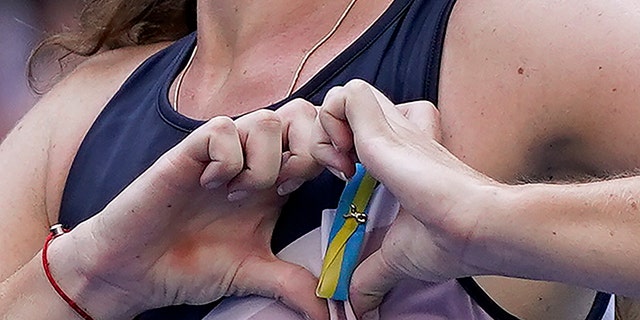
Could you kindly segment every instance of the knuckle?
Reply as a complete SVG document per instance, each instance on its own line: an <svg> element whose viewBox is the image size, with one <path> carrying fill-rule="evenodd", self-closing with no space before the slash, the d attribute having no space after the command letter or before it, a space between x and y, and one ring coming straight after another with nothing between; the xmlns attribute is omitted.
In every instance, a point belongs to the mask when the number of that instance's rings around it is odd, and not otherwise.
<svg viewBox="0 0 640 320"><path fill-rule="evenodd" d="M287 296L287 292L286 292L288 280L288 276L282 275L278 275L275 280L274 285L275 292L282 300L282 298Z"/></svg>
<svg viewBox="0 0 640 320"><path fill-rule="evenodd" d="M307 273L306 269L300 266L291 266L286 275L279 276L277 281L277 285L281 293L285 296L293 296L297 290L295 289L297 285L301 285L308 280Z"/></svg>
<svg viewBox="0 0 640 320"><path fill-rule="evenodd" d="M300 114L307 117L315 117L318 112L316 108L311 102L304 100L300 99L300 103L296 104L296 108L291 111L296 115Z"/></svg>
<svg viewBox="0 0 640 320"><path fill-rule="evenodd" d="M342 86L336 86L329 89L325 96L325 101L330 101L336 99L342 95L344 94L344 87Z"/></svg>
<svg viewBox="0 0 640 320"><path fill-rule="evenodd" d="M300 105L298 109L296 109L306 117L311 118L315 118L318 112L318 110L314 105L309 102L305 101L305 103Z"/></svg>
<svg viewBox="0 0 640 320"><path fill-rule="evenodd" d="M433 119L437 118L439 116L439 112L435 105L431 102L429 101L423 100L416 103L427 112L431 117Z"/></svg>
<svg viewBox="0 0 640 320"><path fill-rule="evenodd" d="M269 119L264 119L257 122L258 127L262 130L266 131L275 132L280 132L283 124L281 120L276 118L271 118Z"/></svg>
<svg viewBox="0 0 640 320"><path fill-rule="evenodd" d="M367 82L361 79L353 79L348 82L345 86L350 92L360 92L364 90L369 90L370 86Z"/></svg>
<svg viewBox="0 0 640 320"><path fill-rule="evenodd" d="M276 109L276 113L286 113L295 111L300 108L307 106L312 104L306 100L302 98L295 98L277 110Z"/></svg>
<svg viewBox="0 0 640 320"><path fill-rule="evenodd" d="M282 125L281 119L274 111L268 110L260 110L255 113L255 122L260 128L267 129L280 129Z"/></svg>
<svg viewBox="0 0 640 320"><path fill-rule="evenodd" d="M275 111L267 109L260 109L253 112L252 115L254 117L259 121L265 119L277 119L278 117Z"/></svg>
<svg viewBox="0 0 640 320"><path fill-rule="evenodd" d="M311 104L308 101L302 98L294 98L290 103L291 104L296 105L300 105Z"/></svg>
<svg viewBox="0 0 640 320"><path fill-rule="evenodd" d="M210 132L227 133L236 132L236 126L233 120L226 116L220 116L212 119L207 122Z"/></svg>
<svg viewBox="0 0 640 320"><path fill-rule="evenodd" d="M333 110L330 110L326 108L322 108L318 113L317 116L320 121L321 124L326 122L327 121L332 120L336 118L333 113Z"/></svg>
<svg viewBox="0 0 640 320"><path fill-rule="evenodd" d="M276 112L279 116L287 120L300 117L307 118L313 118L317 115L317 110L315 106L311 103L301 98L297 98L279 109Z"/></svg>
<svg viewBox="0 0 640 320"><path fill-rule="evenodd" d="M425 100L423 101L426 105L426 106L434 112L439 113L438 109L437 108L434 103L430 102L432 101Z"/></svg>
<svg viewBox="0 0 640 320"><path fill-rule="evenodd" d="M439 127L440 121L440 114L438 110L434 108L431 108L430 111L431 122L435 124L438 128Z"/></svg>

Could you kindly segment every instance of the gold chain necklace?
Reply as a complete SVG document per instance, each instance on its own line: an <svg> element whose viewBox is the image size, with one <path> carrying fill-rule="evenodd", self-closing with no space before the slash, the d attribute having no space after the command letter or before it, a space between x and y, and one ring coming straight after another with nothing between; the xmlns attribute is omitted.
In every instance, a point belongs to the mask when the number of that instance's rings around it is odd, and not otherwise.
<svg viewBox="0 0 640 320"><path fill-rule="evenodd" d="M295 72L292 80L285 97L291 96L305 65L311 56L326 42L333 36L349 13L357 0L351 0L343 12L330 31L315 44L302 58ZM198 48L197 44L196 44L189 58L185 67L176 80L176 85L174 93L173 106L176 111L178 110L178 101L181 87L185 76L192 64Z"/></svg>

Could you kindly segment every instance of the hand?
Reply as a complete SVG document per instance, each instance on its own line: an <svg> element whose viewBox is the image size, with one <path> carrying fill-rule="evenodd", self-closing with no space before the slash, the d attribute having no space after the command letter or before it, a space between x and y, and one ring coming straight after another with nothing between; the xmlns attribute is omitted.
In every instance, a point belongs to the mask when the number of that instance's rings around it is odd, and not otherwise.
<svg viewBox="0 0 640 320"><path fill-rule="evenodd" d="M289 155L284 164L283 176L305 177L304 156L299 156L299 145L308 145L297 140L309 136L299 130L309 130L294 122L311 124L316 114L312 106L296 102L298 113L287 108L277 114L266 110L257 111L234 121L224 116L212 119L163 156L110 203L103 211L52 243L50 255L54 276L57 270L75 270L80 277L87 279L83 287L76 291L80 305L96 316L107 318L131 318L141 311L162 306L186 303L202 304L230 295L256 294L281 299L295 309L315 319L327 319L326 303L313 295L317 279L304 268L277 259L270 250L270 241L274 225L285 198L277 194L275 184L280 174L284 148Z"/></svg>
<svg viewBox="0 0 640 320"><path fill-rule="evenodd" d="M316 134L319 140L311 154L321 163L349 176L353 174L355 158L359 159L371 175L383 183L400 201L403 210L385 238L380 249L375 252L358 267L352 279L351 298L355 310L359 315L377 306L388 291L401 279L409 277L429 281L437 281L481 273L478 269L464 263L464 250L473 233L478 211L476 198L484 186L490 185L492 181L462 163L438 143L440 130L437 111L433 105L424 101L405 104L396 106L377 90L363 81L355 80L342 87L333 88L327 95L320 111Z"/></svg>
<svg viewBox="0 0 640 320"><path fill-rule="evenodd" d="M318 112L318 109L310 103L302 99L295 99L279 108L276 113L283 121L283 156L280 174L276 183L278 187L277 191L279 195L284 196L296 190L306 181L310 180L318 175L323 171L324 167L317 162L311 155L311 149L315 140L313 129Z"/></svg>

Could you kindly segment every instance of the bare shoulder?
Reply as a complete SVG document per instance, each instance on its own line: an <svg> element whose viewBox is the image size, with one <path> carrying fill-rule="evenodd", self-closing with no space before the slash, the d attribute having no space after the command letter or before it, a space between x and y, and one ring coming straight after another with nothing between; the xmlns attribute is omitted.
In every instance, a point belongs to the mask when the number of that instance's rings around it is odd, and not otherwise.
<svg viewBox="0 0 640 320"><path fill-rule="evenodd" d="M0 214L5 230L0 236L0 249L3 253L6 262L0 266L0 281L4 280L33 257L40 247L50 225L58 220L58 213L62 192L69 168L81 141L94 119L132 71L151 54L159 50L165 45L155 45L146 47L130 48L101 53L87 60L45 94L26 116L19 123L0 145L0 165L3 169L0 174Z"/></svg>
<svg viewBox="0 0 640 320"><path fill-rule="evenodd" d="M100 53L88 58L56 84L45 94L41 98L10 134L8 140L17 135L21 136L45 130L53 143L63 142L56 135L61 134L66 138L70 137L64 133L74 132L76 136L81 136L85 132L77 132L77 128L88 126L136 67L151 55L166 46L166 43L144 46L123 48ZM38 121L46 125L33 127ZM16 131L26 131L19 134L13 133ZM27 130L22 130L26 126L32 126Z"/></svg>
<svg viewBox="0 0 640 320"><path fill-rule="evenodd" d="M35 116L39 115L57 121L51 121L51 136L53 142L64 142L70 139L74 141L82 137L95 118L132 72L145 60L150 56L167 45L166 43L135 47L128 47L100 53L87 59L42 97L32 111Z"/></svg>
<svg viewBox="0 0 640 320"><path fill-rule="evenodd" d="M130 47L104 52L90 58L79 66L42 98L36 106L34 112L39 113L53 124L49 135L50 139L47 186L47 201L50 219L56 219L62 191L69 168L83 138L96 118L104 107L136 68L150 56L165 47L167 43L146 46Z"/></svg>
<svg viewBox="0 0 640 320"><path fill-rule="evenodd" d="M632 0L607 0L603 1L593 0L569 0L565 1L557 0L541 0L537 1L515 0L490 0L486 1L468 0L458 0L451 18L451 27L478 35L487 34L510 35L516 38L524 33L532 40L541 37L552 41L547 44L553 44L555 40L569 40L565 37L578 33L583 35L577 41L588 39L596 40L603 36L616 41L616 30L621 31L620 35L631 31L638 23L637 19L640 14L640 3Z"/></svg>
<svg viewBox="0 0 640 320"><path fill-rule="evenodd" d="M640 1L627 0L458 0L452 13L447 30L442 62L439 92L439 105L444 143L454 154L473 167L499 180L511 182L524 178L554 180L586 175L601 175L640 168L640 36ZM483 281L482 285L502 306L524 318L545 319L555 318L570 319L584 318L593 300L593 292L556 285L536 284L494 278Z"/></svg>
<svg viewBox="0 0 640 320"><path fill-rule="evenodd" d="M88 97L97 98L97 101L89 106L82 104L86 107L90 107L94 105L98 105L106 99L110 98L132 72L145 60L154 53L167 46L167 43L160 43L151 45L131 47L127 47L109 51L102 52L91 57L82 63L48 93L43 98L39 105L44 103L49 104L56 101L59 97L64 97L65 103L70 103L68 108L55 108L63 112L66 111L76 112L82 110L74 110L74 102L79 99Z"/></svg>
<svg viewBox="0 0 640 320"><path fill-rule="evenodd" d="M523 84L523 81L556 80L547 86L557 85L559 81L573 80L557 90L568 93L576 89L581 95L586 86L614 84L614 77L634 76L640 67L637 62L640 57L640 38L636 36L640 23L640 2L634 1L570 0L566 1L550 0L531 1L521 0L493 0L483 1L459 0L451 17L447 37L447 47L452 46L447 55L458 58L456 52L465 56L463 61L480 62L476 68L493 71L499 70L510 76L505 81L521 79L514 84Z"/></svg>
<svg viewBox="0 0 640 320"><path fill-rule="evenodd" d="M636 36L640 26L640 2L631 0L604 1L600 0L543 0L537 1L490 0L486 1L458 0L450 20L444 50L441 80L441 107L450 109L457 119L457 123L477 121L485 123L485 128L503 123L502 132L496 134L509 135L523 146L522 153L531 158L546 156L550 151L536 145L557 145L549 142L560 142L570 158L562 163L569 163L578 158L587 159L589 163L582 163L584 170L620 171L640 166L640 158L632 154L639 154L638 145L640 110L640 37ZM469 139L478 132L467 130ZM526 170L524 160L522 165L515 169Z"/></svg>

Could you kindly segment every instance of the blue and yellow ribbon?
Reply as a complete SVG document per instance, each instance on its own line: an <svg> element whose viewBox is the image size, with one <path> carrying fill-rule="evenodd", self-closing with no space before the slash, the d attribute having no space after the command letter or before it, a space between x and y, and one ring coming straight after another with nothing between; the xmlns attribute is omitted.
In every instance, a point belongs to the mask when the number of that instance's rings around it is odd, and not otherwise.
<svg viewBox="0 0 640 320"><path fill-rule="evenodd" d="M361 164L356 164L356 174L347 184L341 196L331 230L319 282L316 291L316 296L324 298L343 301L348 300L348 289L352 274L356 266L363 242L368 211L368 205L376 185L377 181L369 175Z"/></svg>

